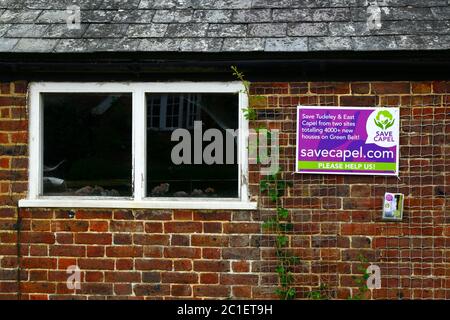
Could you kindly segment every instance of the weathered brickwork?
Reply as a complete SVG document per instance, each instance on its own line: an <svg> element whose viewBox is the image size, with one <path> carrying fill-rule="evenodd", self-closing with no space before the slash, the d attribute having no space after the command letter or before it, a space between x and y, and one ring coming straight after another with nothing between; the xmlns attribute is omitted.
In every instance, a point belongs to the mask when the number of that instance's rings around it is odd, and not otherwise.
<svg viewBox="0 0 450 320"><path fill-rule="evenodd" d="M370 262L379 265L382 273L382 289L371 291L368 298L414 299L443 298L450 299L450 214L449 210L450 158L450 82L396 82L306 83L254 83L251 93L263 96L258 101L258 119L251 126L266 124L271 128L280 129L280 153L284 177L293 183L282 200L292 216L294 230L290 236L290 246L302 261L295 271L295 281L299 299L322 284L326 284L333 298L344 299L355 292L356 285L353 276L359 273L358 255L362 253ZM0 83L0 299L104 299L247 298L251 299L274 298L276 282L273 236L264 233L260 222L273 213L266 195L260 193L258 185L260 175L258 166L250 164L250 189L253 197L258 198L260 209L256 211L154 210L17 209L17 201L27 195L27 133L26 82ZM293 175L295 151L295 112L297 104L310 105L370 106L401 106L401 140L400 179L388 177L319 175ZM381 199L385 191L405 193L405 217L402 223L381 222ZM81 269L81 289L75 291L66 288L67 266L76 265Z"/></svg>

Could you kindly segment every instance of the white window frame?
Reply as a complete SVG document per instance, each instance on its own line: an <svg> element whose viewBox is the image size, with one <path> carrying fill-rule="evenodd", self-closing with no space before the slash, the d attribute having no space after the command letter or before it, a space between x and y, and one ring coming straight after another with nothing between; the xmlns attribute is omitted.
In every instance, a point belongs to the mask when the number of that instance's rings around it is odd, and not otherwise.
<svg viewBox="0 0 450 320"><path fill-rule="evenodd" d="M123 83L113 82L85 82L81 83L69 82L35 82L30 84L28 105L29 109L29 185L27 198L19 201L19 207L76 208L131 208L176 209L222 209L253 210L257 208L256 202L251 202L248 193L248 155L247 151L248 139L248 120L245 119L243 111L248 105L248 98L244 91L244 85L239 82L152 82L148 83L136 82ZM235 198L178 198L146 197L146 145L147 113L145 93L237 93L239 97L239 121L238 166L239 196ZM43 169L43 111L41 97L41 93L132 93L132 120L133 125L132 136L132 166L133 196L128 198L72 196L43 196Z"/></svg>

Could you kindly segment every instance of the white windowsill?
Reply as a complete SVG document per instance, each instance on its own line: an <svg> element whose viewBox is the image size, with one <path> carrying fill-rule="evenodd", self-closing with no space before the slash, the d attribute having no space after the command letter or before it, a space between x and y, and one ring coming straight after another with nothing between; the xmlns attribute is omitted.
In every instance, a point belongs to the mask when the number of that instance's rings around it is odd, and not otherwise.
<svg viewBox="0 0 450 320"><path fill-rule="evenodd" d="M253 210L257 209L257 202L242 201L235 199L193 200L180 199L154 200L147 200L137 201L129 199L113 199L109 198L87 199L69 199L67 198L61 199L40 198L42 199L25 199L19 200L19 207L26 208L97 208L120 209L191 209L214 210L220 209L227 210Z"/></svg>

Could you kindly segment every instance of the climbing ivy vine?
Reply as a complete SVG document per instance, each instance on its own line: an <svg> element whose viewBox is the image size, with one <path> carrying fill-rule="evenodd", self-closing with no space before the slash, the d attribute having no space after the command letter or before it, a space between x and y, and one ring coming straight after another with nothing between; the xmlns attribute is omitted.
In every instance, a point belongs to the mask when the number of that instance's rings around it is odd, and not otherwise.
<svg viewBox="0 0 450 320"><path fill-rule="evenodd" d="M263 224L263 229L275 236L275 244L277 263L275 270L279 279L279 287L275 291L279 298L285 300L290 300L295 298L297 293L293 286L294 278L292 270L294 266L300 263L300 259L289 251L289 234L293 229L293 225L290 220L289 211L283 207L281 199L284 195L289 184L282 176L282 169L280 166L278 171L262 179L259 186L260 194L266 194L276 209L276 214L272 217L268 218ZM250 94L250 82L245 79L243 73L238 70L236 66L232 66L233 75L244 85L244 92L248 98L249 104L248 108L243 109L244 115L247 120L252 121L257 120L257 113L253 106L265 97ZM267 141L271 141L270 131L264 126L261 126L256 129L256 133L266 132L267 136ZM256 161L259 165L261 161L258 154Z"/></svg>

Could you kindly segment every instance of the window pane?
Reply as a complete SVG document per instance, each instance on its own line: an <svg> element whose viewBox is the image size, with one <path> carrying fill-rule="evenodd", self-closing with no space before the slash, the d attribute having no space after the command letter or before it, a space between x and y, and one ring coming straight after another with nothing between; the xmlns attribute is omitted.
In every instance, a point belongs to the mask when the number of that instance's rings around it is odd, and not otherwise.
<svg viewBox="0 0 450 320"><path fill-rule="evenodd" d="M43 191L44 195L75 196L132 196L132 95L128 93L43 93L41 96L43 105L44 145Z"/></svg>
<svg viewBox="0 0 450 320"><path fill-rule="evenodd" d="M154 128L154 122L148 122L147 135L147 197L238 197L238 189L237 139L232 136L238 128L238 94L220 94L190 93L164 94L148 93L146 97L148 115L152 114L152 101L161 101L160 117L162 117L159 128ZM218 141L219 147L206 154L211 154L215 161L212 163L205 160L201 153L199 154L201 163L195 165L194 160L195 144L200 144L202 152L207 146L216 141L216 134L221 134L222 142ZM188 160L180 164L173 161L171 156L173 148L180 144L187 145L191 155ZM186 144L183 137L171 142L172 134L176 128L183 129L191 138ZM202 137L208 129L216 129L215 134L211 139L202 142ZM194 121L197 121L197 126L201 125L201 132L200 139L194 139ZM175 154L185 155L182 151ZM228 149L227 146L227 130L228 132Z"/></svg>

